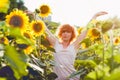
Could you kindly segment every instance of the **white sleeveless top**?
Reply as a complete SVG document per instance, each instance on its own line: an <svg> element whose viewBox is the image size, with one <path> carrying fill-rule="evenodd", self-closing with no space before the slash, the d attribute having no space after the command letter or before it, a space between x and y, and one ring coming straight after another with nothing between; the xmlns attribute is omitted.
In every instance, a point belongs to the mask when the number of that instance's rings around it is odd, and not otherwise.
<svg viewBox="0 0 120 80"><path fill-rule="evenodd" d="M54 59L56 64L53 70L54 70L54 71L58 76L59 77L55 80L70 80L66 78L68 77L71 73L72 73L76 71L74 68L74 65L73 67L76 55L76 51L73 45L71 43L67 48L63 48L63 45L61 44L57 41L56 42L54 48L56 52L55 54L54 52ZM79 78L77 77L73 79L69 79L72 80L79 80Z"/></svg>

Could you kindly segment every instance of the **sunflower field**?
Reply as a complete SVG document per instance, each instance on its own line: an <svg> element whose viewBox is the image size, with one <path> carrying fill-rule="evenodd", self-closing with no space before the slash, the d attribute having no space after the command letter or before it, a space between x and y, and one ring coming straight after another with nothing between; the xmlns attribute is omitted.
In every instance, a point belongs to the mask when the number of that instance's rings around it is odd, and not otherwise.
<svg viewBox="0 0 120 80"><path fill-rule="evenodd" d="M52 9L46 4L42 4L39 9L36 9L33 13L33 14L29 13L28 9L24 6L24 3L20 0L19 1L13 0L1 0L0 3L0 80L55 80L58 76L53 72L53 68L55 64L53 56L54 50L53 48L47 40L46 37L45 27L47 26L47 27L51 32L51 33L55 34L55 32L60 23L50 21L45 19L47 17L52 14ZM79 43L81 46L78 51L74 65L74 66L77 71L77 72L72 74L69 76L70 78L79 75L81 79L79 80L120 80L120 75L119 77L120 69L120 19L116 16L112 17L105 20L92 20L84 27L74 26L76 27L78 31L78 35L80 35L86 28L87 27L88 32L86 38Z"/></svg>

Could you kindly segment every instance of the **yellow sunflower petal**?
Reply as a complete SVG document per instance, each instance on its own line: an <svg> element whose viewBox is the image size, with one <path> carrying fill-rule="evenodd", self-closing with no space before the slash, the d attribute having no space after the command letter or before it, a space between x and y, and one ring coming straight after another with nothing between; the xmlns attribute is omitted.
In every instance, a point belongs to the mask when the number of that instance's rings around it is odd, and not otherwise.
<svg viewBox="0 0 120 80"><path fill-rule="evenodd" d="M114 45L116 45L120 44L120 40L117 36L114 40Z"/></svg>
<svg viewBox="0 0 120 80"><path fill-rule="evenodd" d="M93 39L99 38L100 36L100 32L97 28L93 28L88 31L88 36L92 38Z"/></svg>
<svg viewBox="0 0 120 80"><path fill-rule="evenodd" d="M29 46L25 49L24 50L25 54L29 54L34 50L32 46Z"/></svg>
<svg viewBox="0 0 120 80"><path fill-rule="evenodd" d="M28 39L34 43L35 43L35 41L34 37L30 31L26 31L21 34L26 37Z"/></svg>
<svg viewBox="0 0 120 80"><path fill-rule="evenodd" d="M43 33L45 29L45 25L43 21L41 20L37 20L39 21L32 21L31 23L31 27L30 25L31 29L31 30L35 36L40 36L42 33L43 35Z"/></svg>
<svg viewBox="0 0 120 80"><path fill-rule="evenodd" d="M26 29L28 25L29 19L28 17L23 11L19 10L14 10L14 11L10 13L10 14L6 16L6 23L12 27L16 28L16 27L20 28L21 31L27 30Z"/></svg>
<svg viewBox="0 0 120 80"><path fill-rule="evenodd" d="M40 15L39 13L40 17L48 17L51 12L51 10L49 6L44 4L42 5L41 5L39 9L40 9Z"/></svg>
<svg viewBox="0 0 120 80"><path fill-rule="evenodd" d="M5 44L9 44L9 40L5 37L1 38L0 39L0 43Z"/></svg>

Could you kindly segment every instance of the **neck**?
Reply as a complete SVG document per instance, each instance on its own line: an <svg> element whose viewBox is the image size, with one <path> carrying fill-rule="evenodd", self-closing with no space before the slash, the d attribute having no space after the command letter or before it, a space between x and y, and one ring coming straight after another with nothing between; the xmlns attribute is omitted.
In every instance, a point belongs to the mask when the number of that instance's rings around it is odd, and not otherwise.
<svg viewBox="0 0 120 80"><path fill-rule="evenodd" d="M65 49L70 43L70 41L63 41L62 44Z"/></svg>

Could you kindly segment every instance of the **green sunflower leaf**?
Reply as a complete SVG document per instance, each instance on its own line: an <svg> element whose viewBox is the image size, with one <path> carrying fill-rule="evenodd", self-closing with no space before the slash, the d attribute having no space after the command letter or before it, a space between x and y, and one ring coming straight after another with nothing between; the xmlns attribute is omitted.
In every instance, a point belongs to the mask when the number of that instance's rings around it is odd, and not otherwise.
<svg viewBox="0 0 120 80"><path fill-rule="evenodd" d="M5 59L7 60L8 64L9 66L10 64L10 66L14 72L14 76L18 79L19 79L23 76L28 74L28 72L26 68L27 68L27 58L25 54L19 53L16 51L14 47L10 46L6 46L5 49ZM21 68L21 66L22 66L22 67Z"/></svg>

